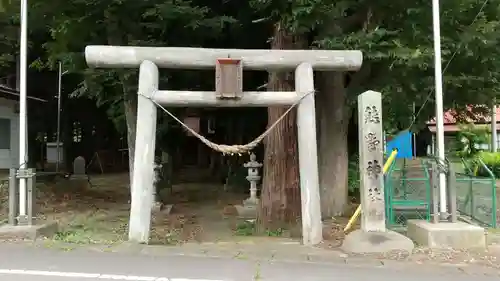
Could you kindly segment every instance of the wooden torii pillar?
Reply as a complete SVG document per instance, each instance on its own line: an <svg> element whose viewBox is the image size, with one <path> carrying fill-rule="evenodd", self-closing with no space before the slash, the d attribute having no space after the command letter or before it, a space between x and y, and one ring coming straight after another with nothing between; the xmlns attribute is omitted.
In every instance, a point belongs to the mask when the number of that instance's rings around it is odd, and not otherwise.
<svg viewBox="0 0 500 281"><path fill-rule="evenodd" d="M326 71L358 71L362 63L362 53L358 51L300 50L259 50L159 47L95 46L88 46L84 52L88 66L99 68L139 68L138 106L134 165L131 200L131 210L129 228L129 240L140 243L147 243L149 239L153 193L155 137L157 118L157 108L156 103L170 107L180 106L185 107L263 107L292 105L298 103L297 114L298 140L302 217L302 225L303 245L314 245L322 242L322 228L319 187L317 149L315 103L313 94L306 94L314 92L313 70ZM237 60L242 67L249 70L288 71L295 69L295 92L245 92L229 94L206 91L175 91L158 89L158 68L181 69L211 69L221 66L216 63L223 58ZM234 83L227 83L223 87L234 87Z"/></svg>

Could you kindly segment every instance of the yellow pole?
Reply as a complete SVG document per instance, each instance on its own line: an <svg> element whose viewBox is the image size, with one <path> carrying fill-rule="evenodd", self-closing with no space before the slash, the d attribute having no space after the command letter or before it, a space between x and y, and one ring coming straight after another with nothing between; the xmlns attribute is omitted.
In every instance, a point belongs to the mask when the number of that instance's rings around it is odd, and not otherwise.
<svg viewBox="0 0 500 281"><path fill-rule="evenodd" d="M352 226L359 216L361 212L361 203L357 208L353 215L352 215L344 229L344 232L348 231ZM391 153L389 157L385 163L383 168L383 172L385 175L394 160L398 152L397 149L394 149Z"/></svg>

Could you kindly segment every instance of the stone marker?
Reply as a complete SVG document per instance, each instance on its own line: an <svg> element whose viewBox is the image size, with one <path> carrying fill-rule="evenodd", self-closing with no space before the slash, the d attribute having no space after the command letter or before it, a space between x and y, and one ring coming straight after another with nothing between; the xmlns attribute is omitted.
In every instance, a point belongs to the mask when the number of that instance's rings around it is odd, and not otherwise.
<svg viewBox="0 0 500 281"><path fill-rule="evenodd" d="M360 180L360 190L362 210L361 217L361 229L354 231L346 236L342 247L346 252L361 253L382 253L397 250L412 252L414 245L412 241L406 237L393 231L388 231L386 227L383 164L384 166L383 151L382 110L382 100L380 92L368 91L361 94L358 98L359 156Z"/></svg>
<svg viewBox="0 0 500 281"><path fill-rule="evenodd" d="M381 97L380 93L368 91L359 96L358 101L359 162L360 176L360 190L361 202L363 210L361 216L361 224L362 230L366 232L373 231L385 231L385 205L383 185L383 166L384 164L383 153L381 107Z"/></svg>
<svg viewBox="0 0 500 281"><path fill-rule="evenodd" d="M84 157L83 156L79 156L74 159L73 164L73 174L69 177L71 190L80 190L85 189L89 186L91 186L90 178L89 177L86 172L86 161Z"/></svg>
<svg viewBox="0 0 500 281"><path fill-rule="evenodd" d="M80 176L86 176L86 162L84 157L80 156L77 156L73 162L73 175Z"/></svg>

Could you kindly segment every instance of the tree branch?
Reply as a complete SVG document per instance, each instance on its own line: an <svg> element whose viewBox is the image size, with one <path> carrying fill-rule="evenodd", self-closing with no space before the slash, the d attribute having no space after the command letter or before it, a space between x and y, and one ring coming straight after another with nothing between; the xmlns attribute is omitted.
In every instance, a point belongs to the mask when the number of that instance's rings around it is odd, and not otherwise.
<svg viewBox="0 0 500 281"><path fill-rule="evenodd" d="M348 88L356 88L358 87L369 78L370 78L372 71L372 66L370 62L365 62L359 71L352 74L349 74L350 78L350 82L345 86Z"/></svg>

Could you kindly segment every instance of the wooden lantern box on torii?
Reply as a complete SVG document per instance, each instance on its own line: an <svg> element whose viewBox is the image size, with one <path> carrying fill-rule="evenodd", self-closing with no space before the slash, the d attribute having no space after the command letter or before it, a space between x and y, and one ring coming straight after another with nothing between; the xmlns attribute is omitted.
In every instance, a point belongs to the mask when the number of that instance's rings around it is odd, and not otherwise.
<svg viewBox="0 0 500 281"><path fill-rule="evenodd" d="M222 99L238 99L242 97L243 89L243 68L241 59L224 58L220 58L216 60L216 78L215 85L217 98Z"/></svg>

